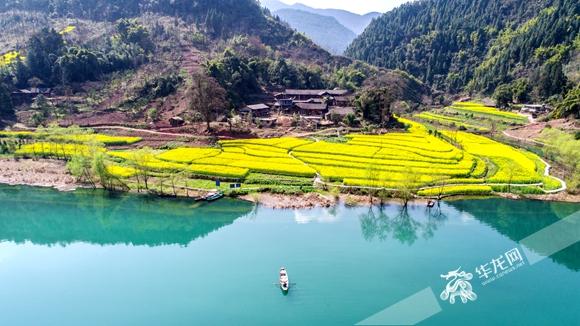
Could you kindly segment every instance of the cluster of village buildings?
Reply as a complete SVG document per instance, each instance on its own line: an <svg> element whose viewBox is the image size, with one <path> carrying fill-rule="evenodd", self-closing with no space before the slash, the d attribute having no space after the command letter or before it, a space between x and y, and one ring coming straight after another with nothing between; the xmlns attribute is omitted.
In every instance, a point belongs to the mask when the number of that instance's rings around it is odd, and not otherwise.
<svg viewBox="0 0 580 326"><path fill-rule="evenodd" d="M347 116L355 113L354 102L354 95L351 91L342 89L325 90L321 89L287 89L283 92L277 93L268 101L245 106L237 110L241 116L251 119L255 123L264 127L270 127L275 126L279 116L299 116L301 120L307 121L317 125L332 124L336 121L341 121ZM30 88L16 90L11 93L12 100L15 105L30 104L39 94L50 98L52 91L48 88ZM530 114L535 117L549 113L553 108L544 104L523 104L520 109L521 113ZM178 122L183 123L181 117Z"/></svg>
<svg viewBox="0 0 580 326"><path fill-rule="evenodd" d="M353 106L354 98L352 91L339 89L329 90L309 90L287 89L283 92L274 94L274 100L266 103L259 103L243 107L238 110L240 115L251 118L256 123L262 126L275 126L278 116L283 115L293 116L298 115L302 119L317 124L331 123L332 120L341 120L350 114L354 114L355 110Z"/></svg>

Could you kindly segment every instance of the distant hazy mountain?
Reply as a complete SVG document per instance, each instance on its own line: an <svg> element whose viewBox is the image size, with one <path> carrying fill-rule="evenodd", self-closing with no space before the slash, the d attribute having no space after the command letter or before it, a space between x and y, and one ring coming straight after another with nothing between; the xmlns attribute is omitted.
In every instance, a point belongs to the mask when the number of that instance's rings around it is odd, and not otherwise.
<svg viewBox="0 0 580 326"><path fill-rule="evenodd" d="M293 7L290 5L288 5L280 1L276 0L260 0L261 5L267 8L271 11L273 12L282 9L287 9Z"/></svg>
<svg viewBox="0 0 580 326"><path fill-rule="evenodd" d="M278 0L261 0L262 5L268 8L271 12L290 24L295 29L305 34L321 46L334 54L342 54L347 47L357 35L361 34L374 18L381 15L375 12L364 15L360 15L343 10L333 9L317 9L298 3L292 5L288 5Z"/></svg>
<svg viewBox="0 0 580 326"><path fill-rule="evenodd" d="M294 9L302 10L308 12L315 13L321 15L334 17L336 19L343 25L351 30L358 35L361 34L374 18L378 17L382 14L375 12L369 13L365 15L361 15L350 12L344 10L334 9L318 9L314 8L298 3L291 6Z"/></svg>
<svg viewBox="0 0 580 326"><path fill-rule="evenodd" d="M304 33L316 43L330 52L334 54L341 55L356 37L356 34L341 24L333 17L315 14L300 10L292 9L281 9L274 12L282 19L287 22L298 31Z"/></svg>
<svg viewBox="0 0 580 326"><path fill-rule="evenodd" d="M307 12L321 15L334 17L338 22L352 31L356 34L361 34L374 18L378 17L382 14L377 12L372 12L365 15L361 15L343 10L335 9L319 9L310 7L300 3L289 5L277 0L261 0L262 5L274 12L283 9L295 9Z"/></svg>

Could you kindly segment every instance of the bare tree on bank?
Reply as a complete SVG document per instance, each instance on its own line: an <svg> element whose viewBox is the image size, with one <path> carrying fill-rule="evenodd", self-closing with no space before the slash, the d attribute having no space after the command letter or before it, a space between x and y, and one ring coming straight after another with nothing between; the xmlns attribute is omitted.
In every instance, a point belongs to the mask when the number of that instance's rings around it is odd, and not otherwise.
<svg viewBox="0 0 580 326"><path fill-rule="evenodd" d="M218 115L224 112L227 105L226 92L215 79L200 73L195 73L192 77L192 83L188 91L189 103L189 110L193 113L198 113L207 124L207 130L209 131L211 127L210 123L217 118Z"/></svg>
<svg viewBox="0 0 580 326"><path fill-rule="evenodd" d="M404 177L399 188L397 192L397 196L402 200L403 204L403 209L406 210L408 206L409 201L414 198L414 192L420 179L418 174L412 169L410 169L403 174Z"/></svg>
<svg viewBox="0 0 580 326"><path fill-rule="evenodd" d="M150 175L150 170L149 163L153 160L154 156L153 152L150 147L145 147L134 152L132 156L133 162L133 167L137 172L135 176L137 181L137 187L140 192L140 179L144 182L145 190L149 190L149 185L148 183Z"/></svg>

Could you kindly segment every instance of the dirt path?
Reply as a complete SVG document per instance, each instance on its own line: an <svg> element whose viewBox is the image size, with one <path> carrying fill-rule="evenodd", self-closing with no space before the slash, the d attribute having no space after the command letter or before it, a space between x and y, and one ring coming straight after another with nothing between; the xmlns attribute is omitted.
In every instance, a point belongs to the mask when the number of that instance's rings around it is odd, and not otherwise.
<svg viewBox="0 0 580 326"><path fill-rule="evenodd" d="M535 144L543 146L550 146L537 140L536 140L541 134L544 129L549 126L560 129L569 130L580 130L580 123L574 120L561 119L558 119L547 122L535 121L526 125L510 129L503 131L504 135L515 140L527 143Z"/></svg>
<svg viewBox="0 0 580 326"><path fill-rule="evenodd" d="M509 138L519 141L527 143L530 143L542 146L551 146L551 145L543 143L534 139L530 138L526 138L518 137L509 133L510 130L505 130L507 131L503 131L502 134Z"/></svg>
<svg viewBox="0 0 580 326"><path fill-rule="evenodd" d="M99 126L97 127L92 127L92 129L99 130L122 130L132 132L146 133L155 135L166 136L178 137L189 136L179 133L170 133L144 129L140 129L128 127L116 126ZM207 136L194 136L197 138L210 138Z"/></svg>
<svg viewBox="0 0 580 326"><path fill-rule="evenodd" d="M159 122L156 123L156 127L169 127L169 120L174 117L182 115L188 108L189 104L189 100L187 94L188 90L184 83L175 93L170 95L159 104L159 109L160 115ZM192 46L182 46L181 51L181 56L179 64L181 69L185 70L188 76L190 76L201 71L204 58L199 50Z"/></svg>

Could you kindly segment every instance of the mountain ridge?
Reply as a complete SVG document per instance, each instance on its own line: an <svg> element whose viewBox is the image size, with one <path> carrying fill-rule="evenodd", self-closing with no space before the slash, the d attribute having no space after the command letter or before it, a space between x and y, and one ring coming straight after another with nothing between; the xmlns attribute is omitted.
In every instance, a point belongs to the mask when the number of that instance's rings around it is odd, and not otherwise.
<svg viewBox="0 0 580 326"><path fill-rule="evenodd" d="M380 15L380 13L373 12L361 15L338 9L316 9L300 3L289 5L277 0L264 0L260 3L274 15L279 17L293 28L311 38L315 43L335 55L342 55L350 43L361 33L372 20Z"/></svg>
<svg viewBox="0 0 580 326"><path fill-rule="evenodd" d="M283 9L295 9L321 15L334 17L341 24L352 31L356 34L361 34L371 21L375 18L379 17L382 14L377 12L372 12L362 15L350 12L346 10L338 9L321 9L315 8L299 3L289 5L277 0L262 0L260 4L274 12Z"/></svg>
<svg viewBox="0 0 580 326"><path fill-rule="evenodd" d="M281 9L273 13L300 32L311 38L314 42L333 54L338 55L342 55L351 42L356 38L356 34L337 21L334 17L328 16L324 16L296 9Z"/></svg>

